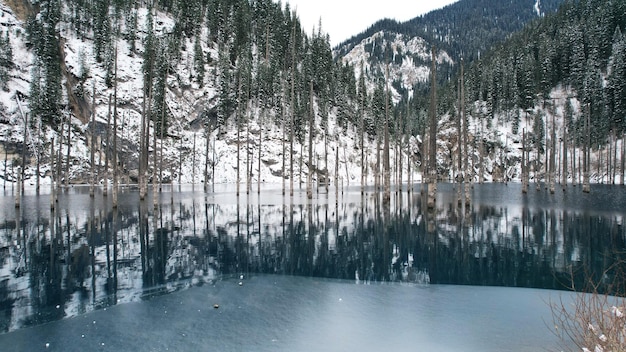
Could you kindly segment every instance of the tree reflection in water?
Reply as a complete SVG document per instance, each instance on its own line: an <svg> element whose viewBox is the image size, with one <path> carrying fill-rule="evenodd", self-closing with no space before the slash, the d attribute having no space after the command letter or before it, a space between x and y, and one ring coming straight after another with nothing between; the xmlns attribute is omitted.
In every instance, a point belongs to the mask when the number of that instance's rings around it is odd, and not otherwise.
<svg viewBox="0 0 626 352"><path fill-rule="evenodd" d="M67 195L66 205L50 211L34 197L32 206L14 210L10 207L1 208L4 220L0 224L0 330L5 332L70 316L120 303L134 301L234 276L258 273L326 277L363 282L391 281L418 284L456 284L565 289L571 286L572 272L577 287L582 287L585 273L597 275L618 261L625 251L625 235L622 215L617 213L567 210L568 206L517 205L476 203L470 208L458 208L455 200L442 197L434 211L428 211L419 193L399 193L386 205L375 192L361 196L358 191L338 200L324 194L312 202L288 196L272 203L233 195L230 202L216 201L209 196L190 192L169 203L170 195L163 195L164 202L156 209L134 200L128 191L129 201L117 209L92 201L79 201L84 194ZM8 203L11 196L0 199Z"/></svg>

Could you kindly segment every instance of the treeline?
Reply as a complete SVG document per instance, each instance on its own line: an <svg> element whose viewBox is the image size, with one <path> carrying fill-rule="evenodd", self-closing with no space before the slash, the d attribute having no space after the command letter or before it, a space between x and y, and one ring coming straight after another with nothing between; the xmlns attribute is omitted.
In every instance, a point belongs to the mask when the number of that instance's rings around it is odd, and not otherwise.
<svg viewBox="0 0 626 352"><path fill-rule="evenodd" d="M556 106L555 102L550 99L550 92L556 87L562 87L573 93L569 98L576 98L580 105L580 116L590 116L592 145L605 144L610 132L620 135L626 131L626 60L625 56L626 42L623 32L626 27L626 2L622 0L616 1L586 0L582 1L568 1L554 14L532 23L481 60L473 64L466 77L470 101L482 101L486 103L486 116L493 117L496 113L504 114L508 112L514 126L519 126L522 113L536 106ZM571 102L568 98L566 113L567 130L573 131L573 137L579 137L586 132L582 129L584 118L574 119Z"/></svg>

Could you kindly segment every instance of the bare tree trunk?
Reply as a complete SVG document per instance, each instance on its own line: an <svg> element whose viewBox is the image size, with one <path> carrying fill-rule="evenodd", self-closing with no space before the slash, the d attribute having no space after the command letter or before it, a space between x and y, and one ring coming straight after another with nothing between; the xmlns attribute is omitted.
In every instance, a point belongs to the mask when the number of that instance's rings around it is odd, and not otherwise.
<svg viewBox="0 0 626 352"><path fill-rule="evenodd" d="M5 155L4 164L4 173L2 173L6 176L3 179L3 190L6 190L6 186L7 176L6 178L7 173L8 155L7 151L5 149L4 151ZM52 155L51 156L52 158ZM52 163L51 164L52 166Z"/></svg>
<svg viewBox="0 0 626 352"><path fill-rule="evenodd" d="M464 63L462 60L461 63L461 113L463 125L464 155L464 162L465 166L464 170L465 196L465 201L466 209L471 203L471 191L473 180L473 169L472 156L469 149L469 141L468 130L469 128L468 117L466 113L465 105L464 68Z"/></svg>
<svg viewBox="0 0 626 352"><path fill-rule="evenodd" d="M246 175L247 179L246 194L249 194L250 191L252 186L251 183L251 179L252 167L250 157L250 130L249 132L250 119L247 119L246 126Z"/></svg>
<svg viewBox="0 0 626 352"><path fill-rule="evenodd" d="M385 91L385 115L384 138L384 148L383 152L384 154L383 158L384 168L384 179L383 181L384 185L383 204L388 205L390 200L390 152L389 129L389 105L388 70L388 63L386 68Z"/></svg>
<svg viewBox="0 0 626 352"><path fill-rule="evenodd" d="M27 152L28 148L27 147L30 142L28 138L28 114L24 114L24 131L23 142L24 140L22 151L22 164L18 171L17 175L18 179L18 192L24 191L23 186L24 188L23 181L25 177L26 161Z"/></svg>
<svg viewBox="0 0 626 352"><path fill-rule="evenodd" d="M36 193L39 194L40 188L40 177L41 179L40 173L41 153L36 153ZM42 140L41 133L41 121L39 118L37 121L37 131L38 145L40 145L39 142L40 144ZM6 174L6 152L5 154L5 176ZM6 179L5 182L6 184Z"/></svg>
<svg viewBox="0 0 626 352"><path fill-rule="evenodd" d="M112 201L113 207L117 209L118 203L118 159L117 136L117 87L118 83L117 76L117 48L116 46L115 61L115 72L114 95L114 103L113 110L114 108L113 119L113 178Z"/></svg>
<svg viewBox="0 0 626 352"><path fill-rule="evenodd" d="M216 157L217 159L216 153L216 149L215 144L216 140L214 137L213 141L212 150L213 154L212 171L212 185L213 189L215 185L215 175Z"/></svg>
<svg viewBox="0 0 626 352"><path fill-rule="evenodd" d="M50 209L54 209L56 204L56 196L55 177L54 172L51 172L51 177L50 192L51 196ZM55 163L55 156L54 147L55 143L54 136L51 141L50 150L50 169L54 171Z"/></svg>
<svg viewBox="0 0 626 352"><path fill-rule="evenodd" d="M479 173L479 184L483 184L484 182L485 165L484 158L485 160L484 152L485 154L484 141L484 137L483 133L484 131L483 126L483 122L481 119L480 134L478 141L480 147L479 150L480 160Z"/></svg>
<svg viewBox="0 0 626 352"><path fill-rule="evenodd" d="M407 166L408 181L407 188L407 193L411 193L413 185L412 183L413 181L412 159L411 138L413 130L412 129L413 125L410 116L409 110L410 108L408 103L407 105L407 127L405 131L406 133L407 149L406 147L407 155L407 160L406 158Z"/></svg>
<svg viewBox="0 0 626 352"><path fill-rule="evenodd" d="M208 190L209 179L208 178L209 152L210 134L210 122L205 128L205 155L204 176L204 189L206 193Z"/></svg>
<svg viewBox="0 0 626 352"><path fill-rule="evenodd" d="M552 113L552 120L551 143L550 158L549 165L550 163L549 188L549 192L554 195L555 192L555 182L556 158L555 160L556 152L556 132L555 117Z"/></svg>
<svg viewBox="0 0 626 352"><path fill-rule="evenodd" d="M365 129L365 107L366 91L362 92L363 97L363 101L360 101L360 130L361 128L360 135L361 159L361 194L364 194L366 180L365 176L366 172L365 155L364 149L365 147L364 143ZM361 74L364 74L363 65L361 65Z"/></svg>
<svg viewBox="0 0 626 352"><path fill-rule="evenodd" d="M436 57L435 48L434 45L431 49L431 98L429 116L429 155L428 178L428 192L427 207L431 209L435 208L437 185L437 170L436 153L437 121L436 117L437 113L436 76ZM464 77L462 73L460 77Z"/></svg>
<svg viewBox="0 0 626 352"><path fill-rule="evenodd" d="M179 190L182 183L182 169L183 159L182 148L183 150L182 143L182 138L179 143L179 153L178 174L178 178Z"/></svg>
<svg viewBox="0 0 626 352"><path fill-rule="evenodd" d="M380 192L381 188L381 179L380 175L381 165L381 157L380 153L381 149L381 142L380 133L378 132L376 136L376 165L374 174L375 182L374 181L375 185L376 192Z"/></svg>
<svg viewBox="0 0 626 352"><path fill-rule="evenodd" d="M587 109L587 114L585 122L585 137L583 163L583 192L588 193L590 192L590 148L590 144L589 133L590 107L588 104Z"/></svg>
<svg viewBox="0 0 626 352"><path fill-rule="evenodd" d="M162 190L163 176L163 144L165 120L165 113L167 106L166 102L167 84L167 78L169 75L169 63L166 69L165 78L165 82L164 96L162 104L161 111L159 131L159 137L160 141L159 146L159 152L158 175L158 190L159 194ZM157 148L156 141L157 137L156 122L154 132L155 137L154 140L155 141L154 148L154 156L155 180L153 180L153 187L157 187L155 182L157 174ZM154 202L154 206L157 206L156 200L157 196L157 192L153 191ZM195 147L194 149L194 156L195 154Z"/></svg>
<svg viewBox="0 0 626 352"><path fill-rule="evenodd" d="M328 194L328 190L330 181L329 182L330 177L330 173L328 167L328 127L326 124L326 127L324 131L324 153L325 175L325 181L324 179L326 193ZM319 194L319 186L317 190ZM324 117L327 119L328 116Z"/></svg>
<svg viewBox="0 0 626 352"><path fill-rule="evenodd" d="M236 196L239 197L240 193L240 148L241 150L240 143L240 134L241 106L242 95L241 91L242 87L241 77L239 74L238 96L238 100L236 120L237 136L237 148L236 155L237 159L236 174ZM284 152L284 144L283 146L283 154ZM283 189L284 192L284 186Z"/></svg>
<svg viewBox="0 0 626 352"><path fill-rule="evenodd" d="M611 184L615 184L615 179L617 175L617 136L615 131L614 130L612 134L613 146L612 169L612 171Z"/></svg>
<svg viewBox="0 0 626 352"><path fill-rule="evenodd" d="M290 127L290 183L290 196L293 196L294 192L294 160L293 156L294 152L294 145L295 123L295 118L294 95L295 94L294 87L294 79L292 75L291 94L291 104L290 108L291 112Z"/></svg>
<svg viewBox="0 0 626 352"><path fill-rule="evenodd" d="M95 114L96 116L95 96L96 92L95 87L95 83L93 84L92 103L91 125L90 128L91 132L90 149L90 164L91 168L90 173L90 189L89 191L90 197L94 197L95 181L95 138L96 138L95 131Z"/></svg>
<svg viewBox="0 0 626 352"><path fill-rule="evenodd" d="M295 71L296 73L295 64L295 33L296 27L294 21L294 25L292 29L292 39L291 53L292 57L291 76L291 86L290 109L291 113L290 136L290 196L293 196L294 192L294 162L293 158L294 148L295 121Z"/></svg>
<svg viewBox="0 0 626 352"><path fill-rule="evenodd" d="M159 156L159 192L162 192L163 180L163 146L165 131L165 107L166 109L165 103L165 99L164 101L163 108L162 112L160 130ZM168 69L169 71L169 67L168 65Z"/></svg>
<svg viewBox="0 0 626 352"><path fill-rule="evenodd" d="M284 196L286 193L286 133L285 112L286 108L285 106L285 102L283 99L281 106L281 122L282 136L281 140L282 148L282 171L281 175L282 181L282 195ZM286 91L285 90L285 81L281 83L283 96L285 96ZM238 166L239 164L239 146L238 148ZM240 171L237 171L238 176Z"/></svg>
<svg viewBox="0 0 626 352"><path fill-rule="evenodd" d="M195 181L196 159L196 133L194 132L193 136L192 155L192 182L191 180L192 185L195 185Z"/></svg>
<svg viewBox="0 0 626 352"><path fill-rule="evenodd" d="M340 143L339 136L338 134L336 137L336 152L335 159L336 157L335 164L335 183L336 193L335 191L336 198L335 198L337 203L338 201L338 191L340 186L339 181L339 147ZM345 176L348 177L348 175Z"/></svg>
<svg viewBox="0 0 626 352"><path fill-rule="evenodd" d="M307 198L310 199L312 198L312 184L313 162L313 133L314 109L313 102L314 104L313 93L313 83L314 82L310 81L310 102L309 125L309 149L308 164L307 187Z"/></svg>
<svg viewBox="0 0 626 352"><path fill-rule="evenodd" d="M140 125L140 147L138 163L138 179L140 195L140 199L144 200L146 191L146 186L144 161L146 150L146 130L145 128L147 116L147 101L149 98L146 87L144 87L143 92L142 109L142 113Z"/></svg>
<svg viewBox="0 0 626 352"><path fill-rule="evenodd" d="M263 119L262 119L265 113L265 107L263 107L261 114L259 117L259 142L258 161L258 165L257 186L257 194L260 194L261 184L261 168L262 146L263 124Z"/></svg>
<svg viewBox="0 0 626 352"><path fill-rule="evenodd" d="M564 191L567 189L568 175L568 141L567 124L563 123L563 140L562 163L562 188Z"/></svg>
<svg viewBox="0 0 626 352"><path fill-rule="evenodd" d="M299 184L300 189L302 189L302 165L304 162L304 140L303 143L300 143L300 165Z"/></svg>
<svg viewBox="0 0 626 352"><path fill-rule="evenodd" d="M113 87L113 208L117 208L118 177L117 146L117 45L115 48L115 84ZM156 154L156 148L155 151Z"/></svg>
<svg viewBox="0 0 626 352"><path fill-rule="evenodd" d="M66 161L64 174L65 180L64 179L65 188L69 188L69 172L71 161L70 162L71 144L71 116L72 115L68 114L67 121L67 138Z"/></svg>
<svg viewBox="0 0 626 352"><path fill-rule="evenodd" d="M402 190L402 175L403 169L402 160L405 158L402 158L401 140L400 127L400 123L396 121L396 132L395 130L396 144L395 160L398 165L396 188L396 194L398 194L398 190Z"/></svg>
<svg viewBox="0 0 626 352"><path fill-rule="evenodd" d="M57 189L60 190L62 185L62 175L61 171L63 162L62 153L63 140L65 123L65 117L63 113L62 116L60 125L61 129L59 135L59 145L57 151L56 177L57 181Z"/></svg>
<svg viewBox="0 0 626 352"><path fill-rule="evenodd" d="M461 97L461 93L462 77L460 77L458 81L458 109L456 118L457 136L458 134L457 143L457 173L455 177L457 184L457 206L461 206L463 202L463 198L464 192L463 188L464 184L463 159L464 159L463 150L463 135L462 124L463 120L462 118L463 114L462 112L465 108L462 104Z"/></svg>
<svg viewBox="0 0 626 352"><path fill-rule="evenodd" d="M17 185L15 195L15 199L14 204L15 208L20 208L21 202L22 182L22 167L18 166L17 173L16 171ZM19 224L19 220L20 219L17 219Z"/></svg>
<svg viewBox="0 0 626 352"><path fill-rule="evenodd" d="M108 196L108 189L109 167L109 161L110 143L110 139L111 129L110 129L112 110L112 96L113 95L109 94L108 105L107 123L106 132L105 142L106 142L104 153L105 153L104 176L103 194L105 197ZM141 165L140 168L141 171Z"/></svg>
<svg viewBox="0 0 626 352"><path fill-rule="evenodd" d="M527 165L528 161L526 157L526 136L525 129L523 129L522 144L522 154L521 167L522 189L522 193L525 194L528 192L528 167Z"/></svg>
<svg viewBox="0 0 626 352"><path fill-rule="evenodd" d="M620 159L620 165L621 163L620 169L622 172L622 177L620 177L620 185L624 186L624 182L626 178L626 167L625 169L626 163L626 142L626 134L622 134L622 155Z"/></svg>
<svg viewBox="0 0 626 352"><path fill-rule="evenodd" d="M576 152L576 144L575 135L573 135L571 139L572 151L571 161L572 165L571 169L572 181L572 186L576 188L578 181L578 172L576 167L577 163Z"/></svg>

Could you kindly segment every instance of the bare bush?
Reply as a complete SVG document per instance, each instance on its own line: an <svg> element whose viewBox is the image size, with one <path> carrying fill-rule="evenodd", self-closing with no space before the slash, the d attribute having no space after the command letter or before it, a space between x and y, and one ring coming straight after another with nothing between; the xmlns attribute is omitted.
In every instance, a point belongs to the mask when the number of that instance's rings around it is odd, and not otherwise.
<svg viewBox="0 0 626 352"><path fill-rule="evenodd" d="M624 288L626 277L624 273L624 261L621 260L611 266L600 275L596 276L585 274L586 281L584 293L579 291L574 283L575 274L571 274L572 280L571 289L576 292L570 296L562 296L556 301L547 302L551 309L553 326L551 328L552 332L559 338L562 344L561 350L566 351L599 352L626 352L626 292Z"/></svg>

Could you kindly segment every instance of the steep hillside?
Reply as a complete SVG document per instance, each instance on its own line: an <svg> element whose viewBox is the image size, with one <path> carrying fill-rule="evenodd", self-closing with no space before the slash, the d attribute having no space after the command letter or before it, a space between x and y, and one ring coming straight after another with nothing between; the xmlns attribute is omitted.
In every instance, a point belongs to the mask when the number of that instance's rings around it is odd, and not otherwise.
<svg viewBox="0 0 626 352"><path fill-rule="evenodd" d="M0 66L10 77L1 94L0 154L3 158L0 176L6 181L16 180L20 166L27 184L50 183L53 176L58 182L85 183L91 179L91 149L99 182L111 178L113 158L117 155L122 182L137 182L146 164L148 177L165 181L204 182L278 183L293 178L297 184L311 175L314 181L360 182L362 171L372 184L381 160L374 158L381 117L373 113L370 106L359 115L356 81L353 68L334 64L326 36L319 32L310 37L301 30L296 14L269 1L215 1L206 6L198 2L165 2L150 10L143 2L127 1L98 3L90 5L77 1L62 3L51 0L38 2L36 19L21 21L6 3L2 1L1 33L11 49L11 63ZM410 160L413 173L419 164L417 139L407 136L390 155L393 160ZM360 140L360 118L365 119L370 133ZM150 121L145 129L141 127L143 120Z"/></svg>
<svg viewBox="0 0 626 352"><path fill-rule="evenodd" d="M472 62L512 34L520 30L530 22L555 11L564 0L550 0L538 1L534 0L512 1L490 0L461 0L455 3L403 23L387 19L379 21L363 32L340 44L334 50L334 56L339 62L349 63L357 68L357 75L361 74L359 68L363 63L369 86L374 86L385 77L385 65L389 64L390 75L389 80L393 83L394 93L397 102L403 95L405 102L414 97L414 92L418 92L422 96L428 96L430 69L430 50L433 45L438 49L438 79L440 84L444 84L458 74L458 64L461 58L468 62ZM425 105L424 100L420 96L416 105Z"/></svg>

